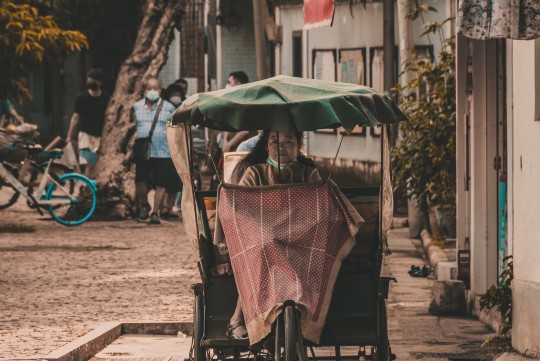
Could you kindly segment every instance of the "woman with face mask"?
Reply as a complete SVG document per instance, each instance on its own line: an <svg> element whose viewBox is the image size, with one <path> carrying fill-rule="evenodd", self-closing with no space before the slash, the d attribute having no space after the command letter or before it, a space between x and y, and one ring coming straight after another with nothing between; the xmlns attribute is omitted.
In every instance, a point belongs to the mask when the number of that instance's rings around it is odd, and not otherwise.
<svg viewBox="0 0 540 361"><path fill-rule="evenodd" d="M168 218L171 212L164 202L167 193L176 193L181 190L181 182L171 158L166 135L166 124L168 116L177 108L172 104L161 97L161 81L156 78L149 78L145 84L145 97L134 104L133 109L134 120L137 127L137 138L147 138L151 136L149 159L136 161L136 197L138 217L143 220L150 218L149 224L161 224L160 218ZM149 186L155 186L154 204L150 213L151 208L147 200Z"/></svg>
<svg viewBox="0 0 540 361"><path fill-rule="evenodd" d="M166 89L163 94L163 98L168 101L176 107L179 107L181 104L186 98L184 91L181 85L175 83L171 83Z"/></svg>

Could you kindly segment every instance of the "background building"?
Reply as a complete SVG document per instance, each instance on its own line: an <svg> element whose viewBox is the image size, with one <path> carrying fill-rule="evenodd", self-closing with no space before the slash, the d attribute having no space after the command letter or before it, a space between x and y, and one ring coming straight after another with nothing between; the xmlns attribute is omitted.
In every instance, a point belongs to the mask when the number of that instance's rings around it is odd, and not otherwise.
<svg viewBox="0 0 540 361"><path fill-rule="evenodd" d="M457 225L458 248L471 250L471 281L470 300L477 300L492 284L497 284L504 256L513 254L514 278L512 285L513 322L512 341L516 349L531 356L540 357L540 262L539 235L534 227L540 217L540 194L535 190L540 181L540 61L540 41L531 39L540 37L540 10L521 4L521 11L533 12L532 16L526 17L516 9L511 9L510 2L501 1L502 12L498 14L486 11L488 23L503 24L499 27L489 27L485 21L477 21L467 10L467 6L479 6L477 1L465 0L458 20L460 33L457 39ZM522 19L531 19L531 24L524 21L518 26L517 19L512 16L500 17L502 13L513 14ZM473 31L471 24L477 24Z"/></svg>

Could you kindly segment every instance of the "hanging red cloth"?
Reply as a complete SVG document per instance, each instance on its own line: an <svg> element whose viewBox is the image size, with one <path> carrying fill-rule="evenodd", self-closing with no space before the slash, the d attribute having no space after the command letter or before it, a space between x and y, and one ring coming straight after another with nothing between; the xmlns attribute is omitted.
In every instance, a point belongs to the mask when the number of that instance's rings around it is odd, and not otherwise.
<svg viewBox="0 0 540 361"><path fill-rule="evenodd" d="M334 0L304 0L304 29L312 29L321 27L326 26L331 26L333 22L334 14Z"/></svg>

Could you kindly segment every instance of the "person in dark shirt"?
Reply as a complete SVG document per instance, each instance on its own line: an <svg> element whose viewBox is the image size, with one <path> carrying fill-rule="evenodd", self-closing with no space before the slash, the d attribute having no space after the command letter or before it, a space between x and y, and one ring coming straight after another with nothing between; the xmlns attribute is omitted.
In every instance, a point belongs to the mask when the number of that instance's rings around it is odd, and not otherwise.
<svg viewBox="0 0 540 361"><path fill-rule="evenodd" d="M91 69L87 75L87 91L77 97L67 136L67 141L71 142L78 128L78 135L79 163L84 169L85 175L89 175L98 158L97 152L99 148L104 121L106 109L111 96L101 91L102 77L102 73L100 69Z"/></svg>

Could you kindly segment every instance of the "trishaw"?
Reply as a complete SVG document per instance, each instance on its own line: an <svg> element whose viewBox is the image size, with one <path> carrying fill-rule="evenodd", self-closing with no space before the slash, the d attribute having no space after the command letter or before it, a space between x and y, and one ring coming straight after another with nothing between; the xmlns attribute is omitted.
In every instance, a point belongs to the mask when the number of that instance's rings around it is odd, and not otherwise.
<svg viewBox="0 0 540 361"><path fill-rule="evenodd" d="M280 76L261 81L213 92L197 94L187 99L169 119L168 140L173 160L184 184L182 211L185 230L192 243L202 282L193 286L195 300L193 314L194 327L192 357L197 361L216 359L272 358L277 361L347 359L394 360L388 337L386 301L392 277L381 276L384 256L390 254L387 238L391 223L393 206L389 149L388 124L407 119L390 99L365 86ZM250 341L228 339L224 332L236 305L238 293L235 277L215 276L211 271L216 262L216 247L212 241L217 192L239 189L224 184L216 191L204 191L194 188L192 172L193 150L190 133L191 125L202 126L217 130L232 131L268 129L310 131L325 128L381 127L381 178L379 187L342 188L341 191L364 219L364 223L355 238L358 242L343 261L330 294L331 299L318 343L304 339L300 312L294 300L280 300L279 315L272 319L270 336L264 346L269 352L250 349ZM312 347L334 347L334 356L316 356ZM359 347L354 355L343 355L340 349L345 346ZM311 348L312 357L307 356L307 347Z"/></svg>

